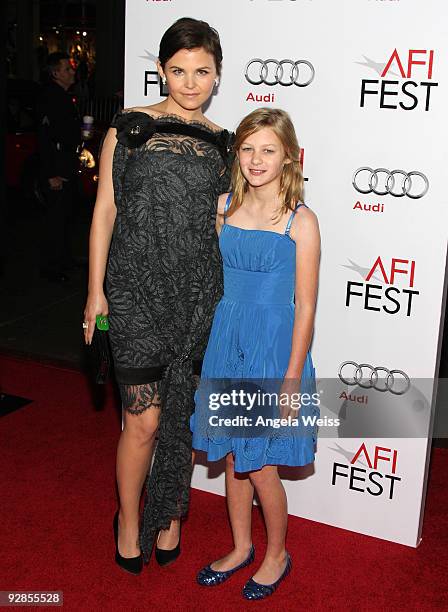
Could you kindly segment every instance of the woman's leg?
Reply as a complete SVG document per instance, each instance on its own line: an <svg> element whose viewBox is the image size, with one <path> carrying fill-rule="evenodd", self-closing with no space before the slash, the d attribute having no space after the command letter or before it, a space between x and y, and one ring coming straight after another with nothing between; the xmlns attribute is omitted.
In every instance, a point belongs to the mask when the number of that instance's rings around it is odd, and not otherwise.
<svg viewBox="0 0 448 612"><path fill-rule="evenodd" d="M260 470L251 472L249 476L256 490L263 512L267 533L267 547L265 557L261 565L253 577L255 581L264 584L271 584L279 578L285 568L286 560L285 544L287 525L287 498L276 466L265 466Z"/></svg>
<svg viewBox="0 0 448 612"><path fill-rule="evenodd" d="M229 453L226 458L226 466L225 475L227 503L234 544L233 550L227 555L211 564L212 569L219 571L226 571L235 567L241 563L247 558L252 544L251 530L252 507L254 490L251 482L247 474L239 474L234 472L234 462L232 453Z"/></svg>
<svg viewBox="0 0 448 612"><path fill-rule="evenodd" d="M177 545L179 541L180 533L180 519L172 519L169 530L161 530L158 537L157 542L157 547L162 550L170 550L174 549Z"/></svg>
<svg viewBox="0 0 448 612"><path fill-rule="evenodd" d="M119 440L117 452L116 472L120 504L119 519L119 552L124 557L132 557L140 555L140 549L138 544L139 536L139 512L142 489L148 472L160 415L160 403L157 391L157 383L152 383L145 385L120 385L123 407L123 413L124 427Z"/></svg>

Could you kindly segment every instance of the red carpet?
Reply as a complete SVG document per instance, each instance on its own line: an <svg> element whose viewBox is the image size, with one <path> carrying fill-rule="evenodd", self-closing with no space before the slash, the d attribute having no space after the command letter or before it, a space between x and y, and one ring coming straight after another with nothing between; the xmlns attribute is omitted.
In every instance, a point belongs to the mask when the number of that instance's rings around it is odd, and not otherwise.
<svg viewBox="0 0 448 612"><path fill-rule="evenodd" d="M413 549L293 517L289 523L288 546L293 558L293 572L273 597L265 602L244 602L240 596L241 587L254 569L248 568L222 586L207 590L196 585L194 577L200 567L226 551L231 541L226 519L225 499L193 490L190 516L183 531L183 554L173 566L161 570L153 560L140 576L134 577L121 571L113 562L114 549L111 525L116 505L114 478L115 445L120 431L120 421L111 387L103 411L94 410L87 382L79 372L1 357L1 391L34 399L33 403L0 419L2 447L1 491L2 495L2 562L0 590L59 590L64 592L64 608L68 610L201 610L208 611L261 609L282 610L448 610L448 517L448 450L436 449L433 453L422 545ZM254 510L254 542L260 559L263 554L264 532L259 512Z"/></svg>

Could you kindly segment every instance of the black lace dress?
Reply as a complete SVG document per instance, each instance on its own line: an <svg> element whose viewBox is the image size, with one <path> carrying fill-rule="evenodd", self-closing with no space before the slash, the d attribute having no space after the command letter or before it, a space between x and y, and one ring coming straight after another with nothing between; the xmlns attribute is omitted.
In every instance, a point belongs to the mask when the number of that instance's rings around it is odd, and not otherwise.
<svg viewBox="0 0 448 612"><path fill-rule="evenodd" d="M215 308L222 294L222 267L215 227L217 197L229 189L229 166L232 135L225 131L215 132L204 124L169 115L153 118L143 112L118 112L111 125L118 130L113 162L113 184L117 211L107 269L106 288L109 306L110 337L116 376L120 388L124 410L138 414L151 407L161 407L158 443L151 472L148 476L140 542L146 560L150 554L158 530L168 528L172 519L183 516L187 512L192 468L189 420L194 408L194 370L199 373L198 365L205 349Z"/></svg>

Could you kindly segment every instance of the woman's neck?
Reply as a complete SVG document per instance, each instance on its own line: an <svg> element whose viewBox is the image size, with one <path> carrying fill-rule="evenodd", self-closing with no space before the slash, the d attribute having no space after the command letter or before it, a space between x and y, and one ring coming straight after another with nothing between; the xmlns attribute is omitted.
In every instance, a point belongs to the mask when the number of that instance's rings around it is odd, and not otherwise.
<svg viewBox="0 0 448 612"><path fill-rule="evenodd" d="M161 112L172 115L176 115L181 117L187 120L203 120L204 118L201 107L197 108L199 109L189 110L185 109L175 102L175 100L169 95L165 102L161 102L158 108Z"/></svg>

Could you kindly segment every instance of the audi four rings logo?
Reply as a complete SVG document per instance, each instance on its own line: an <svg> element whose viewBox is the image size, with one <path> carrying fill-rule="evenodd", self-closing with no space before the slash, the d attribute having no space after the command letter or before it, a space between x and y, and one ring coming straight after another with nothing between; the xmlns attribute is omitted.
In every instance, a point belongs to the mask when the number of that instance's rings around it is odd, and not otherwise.
<svg viewBox="0 0 448 612"><path fill-rule="evenodd" d="M285 59L280 61L273 59L264 60L259 58L254 58L247 63L245 70L245 77L247 81L253 85L257 85L264 84L270 86L278 85L287 86L295 85L299 87L306 87L314 80L315 72L313 65L308 60L302 60L294 61L289 59Z"/></svg>
<svg viewBox="0 0 448 612"><path fill-rule="evenodd" d="M366 389L373 388L379 391L384 392L389 391L393 394L398 395L402 395L407 392L410 387L410 378L404 371L396 369L390 370L382 366L376 367L366 363L358 364L353 361L346 361L341 364L339 371L339 377L342 382L350 386L358 385L358 386ZM379 383L379 372L385 373L384 382ZM352 374L352 378L346 378L351 369Z"/></svg>
<svg viewBox="0 0 448 612"><path fill-rule="evenodd" d="M389 194L395 197L399 197L408 196L409 198L416 199L422 198L428 191L429 187L429 182L427 178L423 173L416 171L407 172L397 169L390 171L384 168L373 169L369 167L360 167L354 174L352 181L353 186L358 192L363 194L374 193L381 196Z"/></svg>

